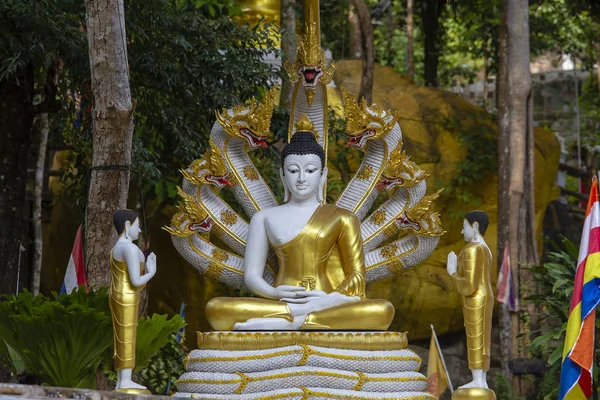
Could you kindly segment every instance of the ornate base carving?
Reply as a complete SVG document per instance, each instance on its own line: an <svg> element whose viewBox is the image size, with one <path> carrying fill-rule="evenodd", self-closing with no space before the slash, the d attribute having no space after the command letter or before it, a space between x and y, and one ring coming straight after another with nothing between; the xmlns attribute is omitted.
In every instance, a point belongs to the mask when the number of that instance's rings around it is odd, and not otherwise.
<svg viewBox="0 0 600 400"><path fill-rule="evenodd" d="M418 371L422 360L407 348L405 333L387 332L291 332L220 332L198 333L198 349L191 352L185 360L186 372L177 382L179 392L175 397L192 397L201 395L203 399L258 399L268 397L285 399L306 399L312 395L334 399L434 399L432 395L425 392L427 379Z"/></svg>
<svg viewBox="0 0 600 400"><path fill-rule="evenodd" d="M383 350L400 350L407 349L408 345L407 337L405 332L389 332L385 331L361 332L317 332L313 331L307 332L298 331L282 332L260 332L229 331L225 332L197 332L197 344L199 350L224 350L233 351L270 349L296 345L307 345L331 348L354 350L366 350L370 351Z"/></svg>
<svg viewBox="0 0 600 400"><path fill-rule="evenodd" d="M483 388L461 388L454 391L452 396L452 400L496 400L496 395L492 390Z"/></svg>

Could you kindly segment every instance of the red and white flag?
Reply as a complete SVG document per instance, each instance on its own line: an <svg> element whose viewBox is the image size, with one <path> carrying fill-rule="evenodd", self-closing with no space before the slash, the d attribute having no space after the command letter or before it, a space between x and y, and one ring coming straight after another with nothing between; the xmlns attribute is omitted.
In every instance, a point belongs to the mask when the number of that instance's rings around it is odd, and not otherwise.
<svg viewBox="0 0 600 400"><path fill-rule="evenodd" d="M78 229L65 275L62 287L60 293L65 293L69 294L76 288L83 285L85 286L87 292L87 284L85 274L82 240L82 226L80 225Z"/></svg>
<svg viewBox="0 0 600 400"><path fill-rule="evenodd" d="M509 245L507 241L505 246L502 264L500 270L499 276L496 287L498 292L497 299L500 303L505 304L512 312L517 311L519 307L515 284L512 273L510 258Z"/></svg>

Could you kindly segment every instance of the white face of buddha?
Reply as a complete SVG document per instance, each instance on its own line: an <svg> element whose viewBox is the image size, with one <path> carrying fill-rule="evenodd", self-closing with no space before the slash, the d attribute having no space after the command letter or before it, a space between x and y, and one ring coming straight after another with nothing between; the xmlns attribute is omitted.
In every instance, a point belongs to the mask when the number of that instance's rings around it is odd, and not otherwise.
<svg viewBox="0 0 600 400"><path fill-rule="evenodd" d="M283 178L290 192L292 198L300 200L304 200L310 198L315 195L320 185L321 175L321 160L319 156L315 154L299 155L291 154L286 157L284 161L283 172Z"/></svg>
<svg viewBox="0 0 600 400"><path fill-rule="evenodd" d="M139 218L136 218L136 219L131 225L128 221L127 224L130 224L128 229L127 227L126 227L128 235L132 240L136 240L140 237L139 236L141 230L140 227Z"/></svg>

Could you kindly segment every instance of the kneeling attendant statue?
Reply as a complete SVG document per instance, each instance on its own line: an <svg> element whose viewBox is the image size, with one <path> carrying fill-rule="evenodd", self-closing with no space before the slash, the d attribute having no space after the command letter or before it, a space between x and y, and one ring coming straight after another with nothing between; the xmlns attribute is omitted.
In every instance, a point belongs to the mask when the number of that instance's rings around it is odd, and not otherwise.
<svg viewBox="0 0 600 400"><path fill-rule="evenodd" d="M462 296L464 323L467 340L468 363L474 380L455 391L452 400L473 399L487 400L496 398L494 392L489 389L486 376L490 366L491 326L494 302L493 292L490 273L491 269L492 254L483 237L488 225L488 215L482 211L472 211L467 214L464 220L462 233L467 244L457 256L453 251L448 254L447 265L447 271L452 277L456 288Z"/></svg>
<svg viewBox="0 0 600 400"><path fill-rule="evenodd" d="M140 231L140 223L137 214L130 210L117 210L113 218L115 228L120 236L110 255L110 264L111 282L109 294L110 307L112 313L114 340L114 364L117 375L116 391L135 394L151 393L144 386L132 382L132 372L135 366L136 346L136 338L139 310L140 292L146 284L156 273L156 256L151 253L145 263L145 274L144 270L145 254L132 242L138 239Z"/></svg>

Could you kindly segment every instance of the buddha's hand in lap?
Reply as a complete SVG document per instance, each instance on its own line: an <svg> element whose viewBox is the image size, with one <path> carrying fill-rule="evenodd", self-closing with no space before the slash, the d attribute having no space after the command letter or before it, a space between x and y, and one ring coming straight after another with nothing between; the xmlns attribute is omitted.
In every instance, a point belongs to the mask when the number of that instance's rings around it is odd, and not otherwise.
<svg viewBox="0 0 600 400"><path fill-rule="evenodd" d="M334 307L348 302L359 301L361 297L355 296L347 296L337 292L333 292L328 294L319 290L313 291L302 291L296 293L295 297L286 298L282 298L281 301L287 302L291 313L294 316L306 315L318 311Z"/></svg>
<svg viewBox="0 0 600 400"><path fill-rule="evenodd" d="M306 288L299 286L285 285L281 285L274 288L273 297L282 301L286 301L286 299L300 297L296 294L306 292Z"/></svg>

